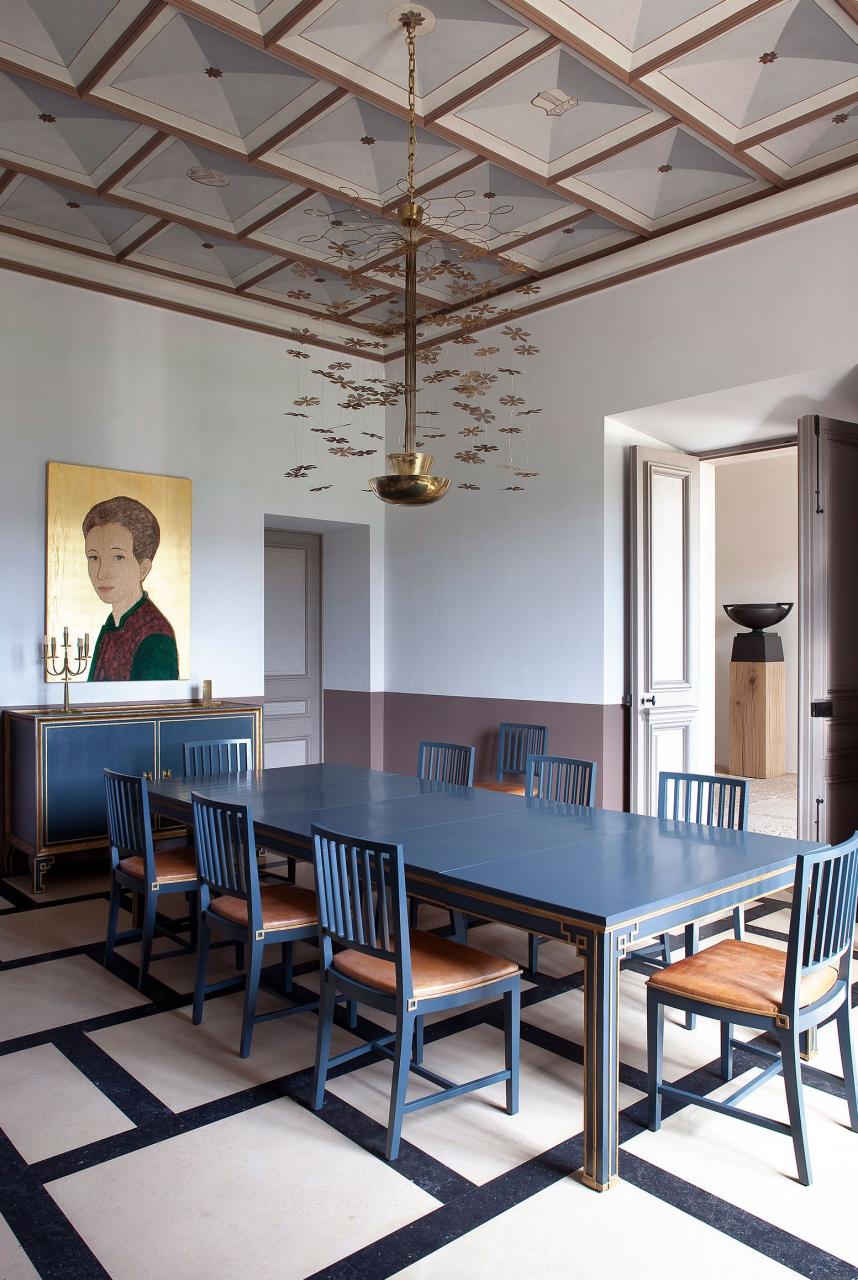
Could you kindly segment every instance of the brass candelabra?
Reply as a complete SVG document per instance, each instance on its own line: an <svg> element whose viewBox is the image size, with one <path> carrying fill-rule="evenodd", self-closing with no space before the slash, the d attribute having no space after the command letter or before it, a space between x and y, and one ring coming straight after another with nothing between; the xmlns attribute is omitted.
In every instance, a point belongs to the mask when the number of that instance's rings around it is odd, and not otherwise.
<svg viewBox="0 0 858 1280"><path fill-rule="evenodd" d="M43 658L46 675L64 680L64 694L63 711L68 714L71 710L69 695L69 681L82 675L88 664L90 657L90 645L89 632L82 638L78 637L76 642L77 656L70 659L69 652L71 645L69 639L69 630L67 626L63 630L62 659L59 658L56 637L52 636L49 641L46 635L43 641Z"/></svg>

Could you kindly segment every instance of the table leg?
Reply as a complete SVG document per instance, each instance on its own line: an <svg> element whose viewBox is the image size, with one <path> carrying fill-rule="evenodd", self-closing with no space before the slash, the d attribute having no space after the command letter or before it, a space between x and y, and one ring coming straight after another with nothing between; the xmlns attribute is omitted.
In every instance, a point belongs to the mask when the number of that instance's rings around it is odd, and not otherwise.
<svg viewBox="0 0 858 1280"><path fill-rule="evenodd" d="M582 1179L586 1186L599 1191L608 1190L618 1179L618 1002L619 964L636 929L585 935L576 930L573 940L584 963L584 1157Z"/></svg>

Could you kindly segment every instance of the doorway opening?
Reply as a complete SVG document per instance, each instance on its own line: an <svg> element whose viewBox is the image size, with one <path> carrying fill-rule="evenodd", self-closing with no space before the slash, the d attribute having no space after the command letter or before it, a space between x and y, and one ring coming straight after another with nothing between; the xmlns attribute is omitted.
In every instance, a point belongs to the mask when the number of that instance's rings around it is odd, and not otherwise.
<svg viewBox="0 0 858 1280"><path fill-rule="evenodd" d="M318 763L322 758L321 621L321 539L319 534L266 527L264 545L264 768Z"/></svg>
<svg viewBox="0 0 858 1280"><path fill-rule="evenodd" d="M797 833L798 711L799 666L798 641L798 498L797 445L763 452L736 453L701 464L713 468L712 484L700 486L712 502L711 577L714 587L713 643L711 651L702 637L701 662L711 661L713 754L716 773L740 775L751 779L748 829L766 834L795 837ZM785 619L763 634L779 636L781 644L766 641L774 663L748 662L739 641L736 662L732 662L735 637L742 631L725 613L724 604L779 602L794 606ZM782 647L783 661L776 660Z"/></svg>

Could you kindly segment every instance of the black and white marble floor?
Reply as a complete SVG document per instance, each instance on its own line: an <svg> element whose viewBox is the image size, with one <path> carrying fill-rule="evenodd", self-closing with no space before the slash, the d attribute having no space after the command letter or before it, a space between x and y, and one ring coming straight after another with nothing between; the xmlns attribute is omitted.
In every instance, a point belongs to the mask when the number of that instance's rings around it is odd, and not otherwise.
<svg viewBox="0 0 858 1280"><path fill-rule="evenodd" d="M577 1279L693 1273L697 1280L858 1277L858 1232L854 1223L858 1136L849 1130L835 1036L827 1027L805 1079L815 1185L804 1189L796 1181L790 1140L692 1107L673 1111L657 1135L644 1129L645 977L638 960L628 962L621 977L621 1184L600 1197L569 1175L581 1162L582 979L574 952L558 942L540 948L541 975L527 975L523 991L521 1112L512 1119L501 1111L502 1086L414 1114L405 1122L402 1158L391 1167L381 1157L391 1067L382 1061L358 1060L332 1078L324 1111L316 1116L306 1108L316 1032L314 1013L257 1026L251 1059L237 1057L240 992L210 998L202 1027L191 1025L192 957L157 962L149 992L136 993L135 946L125 948L112 973L100 964L107 908L102 877L54 877L47 898L31 899L23 876L0 882L0 1280L138 1280L175 1273L185 1280L320 1280ZM427 1029L426 1064L461 1078L494 1070L503 1048L497 1009L487 1006L433 1022ZM718 1094L716 1027L701 1021L693 1033L671 1023L666 1036L666 1076ZM783 900L769 900L749 909L750 936L783 947L788 916ZM472 931L472 943L525 960L525 936L485 923ZM782 1084L775 1079L754 1096L754 1105L786 1118ZM307 995L315 988L314 950L304 947L299 981ZM216 976L229 976L229 951L216 952ZM423 928L443 923L424 907ZM341 1027L338 1046L353 1042Z"/></svg>

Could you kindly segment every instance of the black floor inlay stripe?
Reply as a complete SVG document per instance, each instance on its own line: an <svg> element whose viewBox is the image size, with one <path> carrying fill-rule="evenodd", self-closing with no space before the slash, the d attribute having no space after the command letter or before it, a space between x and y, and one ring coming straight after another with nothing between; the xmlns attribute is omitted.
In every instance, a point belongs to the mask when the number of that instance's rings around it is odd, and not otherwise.
<svg viewBox="0 0 858 1280"><path fill-rule="evenodd" d="M0 1132L0 1210L42 1280L110 1280L108 1275L44 1187L34 1168L28 1166L5 1136Z"/></svg>
<svg viewBox="0 0 858 1280"><path fill-rule="evenodd" d="M104 1280L106 1273L45 1188L45 1184L281 1099L308 1105L312 1072L309 1067L175 1114L86 1033L188 1007L190 992L178 993L158 979L155 963L145 1004L0 1043L0 1055L50 1042L135 1125L128 1131L28 1165L6 1139L0 1137L0 1208L43 1280ZM383 1280L569 1176L582 1163L582 1136L573 1136L480 1187L409 1142L406 1125L401 1156L394 1167L399 1175L440 1201L439 1209L317 1272L313 1280ZM856 1280L858 1269L774 1225L622 1149L621 1176L638 1188L811 1280ZM319 1119L375 1159L383 1159L385 1127L328 1090ZM426 1027L426 1046L479 1026L502 1027L500 1005L464 1011ZM583 1057L580 1043L522 1020L522 1041L580 1065ZM523 1011L583 985L581 971L559 979L525 973L532 985L522 992ZM765 917L785 908L783 902L765 899L745 911L750 934L785 940L782 932L765 928ZM82 955L99 965L104 954L100 943L11 962L0 971L45 963L69 955ZM706 1062L677 1083L704 1094L721 1085L717 1062ZM807 1063L803 1071L806 1086L845 1100L842 1080ZM646 1101L641 1098L621 1113L620 1143L639 1135L646 1122ZM60 903L35 903L18 890L8 894L16 912L37 912ZM620 1081L643 1093L646 1085L644 1072L621 1062ZM317 970L315 960L296 966L296 995L306 999L316 994L300 978ZM133 989L138 970L118 954L111 972ZM330 1079L362 1069L372 1058L363 1058L336 1070ZM711 936L730 926L727 919L704 925L703 936ZM372 1037L383 1029L362 1017L357 1031ZM756 1062L739 1048L736 1074ZM650 973L647 964L632 956L624 966ZM665 1100L665 1116L683 1107L674 1100ZM71 902L105 897L94 893ZM675 945L682 948L682 933L675 934Z"/></svg>

